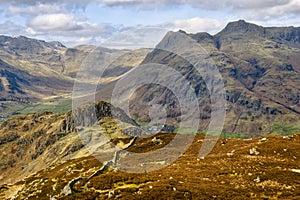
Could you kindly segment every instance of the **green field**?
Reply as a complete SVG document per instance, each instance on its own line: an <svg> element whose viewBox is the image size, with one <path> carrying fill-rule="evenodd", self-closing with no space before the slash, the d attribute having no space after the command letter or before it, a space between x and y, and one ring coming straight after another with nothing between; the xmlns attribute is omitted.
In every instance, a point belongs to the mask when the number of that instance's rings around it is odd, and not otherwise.
<svg viewBox="0 0 300 200"><path fill-rule="evenodd" d="M41 102L29 104L11 101L0 101L0 123L8 119L20 114L25 114L45 112L61 113L71 111L72 109L72 98L62 98L60 99L55 99L45 100ZM274 134L285 135L291 135L300 132L300 125L291 124L287 124L280 121L278 121L271 125L271 131L262 135ZM247 139L253 137L253 136L249 134L237 133L223 133L219 137L226 138L234 138ZM181 128L181 133L195 133L195 131L190 128ZM148 123L139 121L137 118L136 121L139 125L145 126L149 125ZM198 131L198 134L208 134L204 131ZM174 132L178 132L178 126Z"/></svg>
<svg viewBox="0 0 300 200"><path fill-rule="evenodd" d="M44 112L46 111L51 112L57 113L66 112L72 110L72 99L59 99L55 100L50 100L44 101L37 103L29 103L31 104L22 103L11 101L4 101L0 102L0 116L2 116L0 119L0 123L8 119L20 114L26 114Z"/></svg>

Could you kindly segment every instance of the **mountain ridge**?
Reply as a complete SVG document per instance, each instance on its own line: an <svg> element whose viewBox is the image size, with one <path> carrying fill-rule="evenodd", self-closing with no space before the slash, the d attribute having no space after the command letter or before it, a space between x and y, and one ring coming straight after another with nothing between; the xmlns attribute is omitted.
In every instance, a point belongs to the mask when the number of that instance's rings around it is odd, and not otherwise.
<svg viewBox="0 0 300 200"><path fill-rule="evenodd" d="M159 44L163 47L171 47L181 46L185 53L193 55L193 50L186 48L188 44L180 37L184 35L192 38L206 50L208 56L213 60L223 76L227 92L226 99L229 105L228 112L228 127L224 131L233 132L242 132L260 134L266 131L272 132L274 124L281 123L279 119L284 115L286 120L290 114L294 120L288 120L287 124L293 123L299 115L299 103L300 93L297 86L299 79L300 67L298 60L300 54L298 37L300 37L299 28L291 27L266 28L240 20L236 22L231 22L221 31L213 36L207 33L189 34L183 31L175 32L169 32ZM72 89L72 84L75 79L83 60L92 52L112 56L125 55L123 59L118 59L107 68L103 75L103 81L99 93L104 94L109 94L115 82L139 64L155 63L166 64L187 76L188 80L192 80L194 75L188 71L194 68L178 57L155 49L151 52L144 50L130 51L124 50L118 51L100 47L94 51L95 46L79 46L75 48L62 48L52 47L57 44L47 44L41 47L44 41L36 40L31 41L37 48L22 48L23 42L31 39L20 37L21 43L19 49L11 48L16 54L12 54L0 45L0 58L3 64L2 68L10 73L1 73L1 94L8 99L19 101L23 99L27 101L35 100L31 97L47 96L47 92L54 96L70 93ZM196 75L193 81L196 95L204 95L200 98L208 100L206 87L201 78ZM143 99L151 99L146 88L142 89L144 97L141 98L140 107L133 108L133 112L143 112L139 116L145 120L149 120ZM160 102L164 104L168 102L176 105L175 101L165 98L172 93L166 90L162 90L164 95L157 88L154 92L161 98ZM210 113L210 109L204 107L203 117L205 121L203 127L207 126ZM99 77L93 77L96 71L91 71L87 80L87 84L93 84ZM40 84L22 82L21 76L29 80L40 80ZM168 114L175 117L173 121L177 121L179 112L175 109ZM32 54L40 49L43 50L37 54ZM12 67L5 67L4 63ZM11 76L16 78L9 78L7 74ZM9 88L5 92L3 88ZM59 83L56 88L55 83ZM271 124L267 126L263 124Z"/></svg>
<svg viewBox="0 0 300 200"><path fill-rule="evenodd" d="M217 46L225 39L228 40L228 36L230 38L239 39L247 37L252 38L259 38L257 37L268 39L280 43L287 44L292 47L300 48L300 27L289 26L285 27L265 27L251 23L247 22L244 20L239 20L237 21L229 22L222 30L217 33L213 35L206 32L201 32L193 34L184 32L183 30L177 31L186 34L190 36L199 42L206 40L212 40L215 44L217 49L221 47Z"/></svg>
<svg viewBox="0 0 300 200"><path fill-rule="evenodd" d="M224 130L226 132L235 132L249 134L262 134L266 132L273 132L276 124L281 123L280 119L284 121L282 127L290 125L296 126L295 121L299 120L300 102L300 90L298 86L300 83L299 65L296 61L300 54L298 37L300 37L300 28L287 27L285 28L266 28L243 21L231 22L220 32L213 36L207 33L188 34L183 31L175 32L169 32L151 53L147 55L142 64L152 63L156 63L164 65L174 69L181 73L187 80L191 81L196 93L203 95L197 97L205 102L208 96L202 91L206 91L202 78L193 70L193 66L180 56L176 55L177 52L189 57L195 57L197 53L190 49L190 40L181 39L186 36L195 40L196 46L199 45L206 51L207 57L213 61L222 75L225 84L226 96L226 100L228 104L227 113ZM143 102L138 99L150 99L159 104L169 107L169 102L166 97L172 94L156 87L147 87L148 94L144 88L136 100L140 106L134 109L137 115L140 110L150 102ZM210 111L204 106L205 112L202 113L204 118L204 124L207 123L205 119L210 117ZM155 100L151 97L151 93L156 93L159 99ZM141 114L147 120L147 113ZM255 30L261 30L256 34L252 34ZM175 53L169 52L175 47ZM285 31L280 34L281 29ZM161 49L168 49L169 51L165 51ZM160 90L165 92L159 93Z"/></svg>

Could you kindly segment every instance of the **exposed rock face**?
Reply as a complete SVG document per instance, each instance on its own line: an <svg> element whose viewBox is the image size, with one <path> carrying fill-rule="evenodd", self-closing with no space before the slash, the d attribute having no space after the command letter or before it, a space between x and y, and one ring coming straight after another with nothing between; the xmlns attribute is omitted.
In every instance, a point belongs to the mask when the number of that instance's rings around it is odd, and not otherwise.
<svg viewBox="0 0 300 200"><path fill-rule="evenodd" d="M292 47L299 48L300 48L300 29L298 26L297 28L293 27L289 27L285 28L266 28L266 34L268 38L275 41L279 43L282 43Z"/></svg>
<svg viewBox="0 0 300 200"><path fill-rule="evenodd" d="M227 116L224 129L225 132L237 132L258 135L264 132L274 132L279 131L272 128L274 124L283 122L281 126L293 125L296 129L300 129L294 123L300 119L300 90L298 86L300 83L300 66L297 59L300 55L299 39L300 35L299 28L292 27L274 28L263 27L240 20L240 21L230 23L220 32L213 36L207 33L189 34L182 32L176 33L170 32L165 37L157 46L167 49L178 47L177 51L180 51L184 55L191 57L197 53L187 47L191 46L181 37L190 37L194 39L196 43L200 45L207 50L207 55L215 64L218 68L222 76L225 85L227 105ZM207 127L211 114L209 92L200 74L196 71L194 67L183 58L171 52L167 52L160 49L156 49L147 55L143 63L158 63L174 69L183 75L191 84L195 91L200 103L201 117L201 129ZM133 115L138 116L147 121L146 114L142 108L147 106L150 101L172 109L168 109L168 116L173 123L180 115L178 102L172 92L152 84L140 89L132 103Z"/></svg>
<svg viewBox="0 0 300 200"><path fill-rule="evenodd" d="M60 76L59 73L62 69L61 53L67 48L58 42L47 43L47 42L40 40L32 39L22 36L16 38L5 36L0 36L0 81L2 86L0 91L1 97L7 100L18 101L18 99L36 100L40 98L64 93L70 91L73 83L69 78Z"/></svg>
<svg viewBox="0 0 300 200"><path fill-rule="evenodd" d="M114 155L110 155L113 144L130 152L143 153L154 151L164 147L176 152L179 148L169 145L176 134L159 134L143 138L136 138L144 134L134 121L121 110L103 101L83 106L71 112L61 114L46 112L20 116L6 121L0 125L0 185L0 199L24 199L28 198L53 199L103 199L112 198L129 199L166 198L177 199L220 198L218 199L283 198L292 199L300 196L299 173L299 156L300 135L281 136L271 135L264 138L252 138L248 140L221 138L211 153L206 157L197 158L198 152L204 140L204 136L199 134L187 151L168 167L150 173L138 174L117 171L123 166L128 166L127 162L122 162L122 156L127 157L118 150ZM285 134L298 130L293 126L299 124L300 106L300 69L299 28L266 28L242 21L229 23L225 29L215 36L204 33L189 35L182 31L179 32L192 38L207 49L208 54L215 63L223 77L226 91L227 116L223 132L247 133L256 136L260 134L273 132ZM93 47L83 46L68 50L58 42L48 43L23 37L17 38L0 37L0 91L2 100L16 100L25 102L41 91L61 88L61 93L65 92L63 86L69 87L72 79L76 74L79 66L69 69L89 53ZM201 120L201 128L205 129L211 117L210 96L204 78L185 59L171 52L156 49L147 55L143 63L159 63L172 68L182 74L189 82L200 102ZM148 120L148 103L153 102L166 106L168 122L172 124L180 123L180 106L175 94L170 89L150 84L139 89L131 100L131 115ZM132 68L131 63L139 63L143 53L136 59L131 59L132 54L137 55L131 52L130 56L123 58L121 63L115 62L107 72L106 77L119 76ZM196 57L177 33L169 33L159 45L165 47L178 45L187 56ZM23 66L30 68L32 64L43 69L50 64L59 75L48 77L49 72L45 72L42 77L29 73ZM110 161L101 163L97 160L84 148L86 144L91 144L93 140L97 142L94 147ZM138 159L131 160L133 166L155 166L164 165L167 161L161 158L158 162L145 163ZM29 58L45 59L24 65L12 62L15 58L25 61ZM114 53L114 50L100 49L100 52ZM113 143L100 143L108 139ZM79 137L78 132L87 137ZM95 124L101 126L93 129ZM32 93L28 94L29 88Z"/></svg>
<svg viewBox="0 0 300 200"><path fill-rule="evenodd" d="M227 35L228 34L246 34L248 38L249 37L264 37L265 35L265 28L262 27L254 24L248 23L243 20L240 20L236 22L230 22L221 32L216 35L220 37Z"/></svg>
<svg viewBox="0 0 300 200"><path fill-rule="evenodd" d="M253 38L257 40L261 38L267 39L281 44L284 44L291 47L299 48L300 46L300 28L298 27L264 27L253 24L243 21L245 20L240 20L238 21L229 23L222 31L215 35L215 39L220 40L221 44L223 39L224 40L229 41L233 39L246 39Z"/></svg>
<svg viewBox="0 0 300 200"><path fill-rule="evenodd" d="M125 114L125 112L119 108L115 108L110 104L106 102L101 101L94 104L90 104L80 107L73 111L72 115L74 116L75 124L77 126L90 126L94 125L95 122L105 117L111 117L115 119L117 119L123 122L137 126L136 122L135 122ZM72 118L68 118L68 122L71 123L73 122L70 122Z"/></svg>
<svg viewBox="0 0 300 200"><path fill-rule="evenodd" d="M104 102L98 102L93 105L89 104L82 107L75 111L74 115L70 112L62 114L55 114L47 112L21 116L8 120L1 125L0 132L0 159L1 183L10 183L18 181L28 175L36 172L57 162L69 160L70 159L89 155L89 152L84 148L89 142L93 142L91 137L98 137L100 142L109 140L122 135L123 138L131 138L135 135L132 132L134 128L138 129L137 124L125 114L125 112L118 108L114 108L111 104ZM126 126L130 127L123 134L121 128L119 134L102 131L99 130L108 122L108 118L114 117L115 120L119 120L122 124L125 131ZM97 118L89 120L83 122L86 124L75 124L74 116L86 114L86 118L89 112L93 107ZM81 133L91 138L87 141L83 141L83 139L77 132L77 127L81 127ZM94 125L98 120L100 125L91 133L88 127Z"/></svg>

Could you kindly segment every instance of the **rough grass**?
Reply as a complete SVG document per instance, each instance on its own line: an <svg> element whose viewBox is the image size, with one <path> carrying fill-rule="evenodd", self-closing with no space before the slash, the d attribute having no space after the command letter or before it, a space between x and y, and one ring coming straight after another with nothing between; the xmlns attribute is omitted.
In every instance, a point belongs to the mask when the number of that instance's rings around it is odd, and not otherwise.
<svg viewBox="0 0 300 200"><path fill-rule="evenodd" d="M156 171L141 174L135 173L128 173L120 171L108 171L103 174L96 176L87 182L80 182L75 187L77 191L65 197L61 192L65 185L74 178L79 177L87 177L102 166L93 156L76 159L47 168L16 184L23 189L19 191L17 199L23 199L27 197L43 199L49 199L51 195L57 199L105 199L109 198L116 199L251 199L297 199L300 194L300 188L299 181L300 174L291 169L299 169L299 135L290 136L284 137L276 135L270 135L266 139L258 138L250 140L220 139L211 153L203 159L198 159L198 153L203 141L203 135L196 135L194 142L186 152L178 158L176 162L166 167ZM154 151L162 147L158 145L153 147L152 138L145 138L143 139L138 139L135 144L128 150L134 152L140 152L140 146L145 151ZM173 134L160 134L155 136L167 142L173 138ZM11 190L14 186L5 186L0 193L0 196ZM260 153L259 155L250 155L248 150L252 148L256 148ZM138 159L132 162L139 162Z"/></svg>

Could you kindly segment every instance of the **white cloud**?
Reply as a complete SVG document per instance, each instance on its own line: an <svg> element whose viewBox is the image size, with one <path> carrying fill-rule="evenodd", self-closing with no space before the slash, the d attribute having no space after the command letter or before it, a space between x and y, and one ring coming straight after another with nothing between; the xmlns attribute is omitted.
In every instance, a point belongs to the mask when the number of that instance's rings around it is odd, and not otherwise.
<svg viewBox="0 0 300 200"><path fill-rule="evenodd" d="M144 9L161 8L168 9L171 7L177 6L179 10L182 5L188 5L204 10L209 10L219 12L227 12L224 10L232 10L229 14L237 19L237 17L241 19L256 20L263 22L269 20L273 17L280 19L288 15L300 16L300 0L222 0L218 1L204 0L98 0L98 2L108 6L120 6L124 7L128 9L132 7L137 7L140 9Z"/></svg>
<svg viewBox="0 0 300 200"><path fill-rule="evenodd" d="M204 18L192 18L188 19L176 20L173 22L163 24L159 24L155 27L146 26L130 27L125 28L103 42L101 45L112 48L122 49L127 48L127 49L148 48L154 48L158 44L168 31L177 31L181 29L190 33L207 32L212 32L219 31L226 24L217 20Z"/></svg>
<svg viewBox="0 0 300 200"><path fill-rule="evenodd" d="M149 4L150 5L178 5L189 4L208 9L223 9L227 7L230 7L238 9L240 8L245 9L269 8L287 4L293 0L237 0L222 0L215 2L214 2L210 0L99 0L98 2L113 6L121 6Z"/></svg>
<svg viewBox="0 0 300 200"><path fill-rule="evenodd" d="M27 25L26 31L26 35L32 37L41 37L47 40L58 40L68 45L73 46L84 44L96 44L96 38L107 38L113 35L118 29L113 26L109 24L99 23L93 23L89 22L86 18L73 15L74 14L57 13L55 14L47 14L39 15L30 20Z"/></svg>
<svg viewBox="0 0 300 200"><path fill-rule="evenodd" d="M160 27L150 27L144 26L146 27L128 27L116 33L111 37L103 41L100 45L105 46L110 48L121 49L128 49L149 48L154 48L156 44L158 44L165 35L165 34L171 30Z"/></svg>
<svg viewBox="0 0 300 200"><path fill-rule="evenodd" d="M190 33L207 32L213 33L220 30L223 26L224 28L225 23L214 19L200 18L192 18L190 19L176 20L173 22L169 24L169 27L174 30L178 30L181 29L185 31Z"/></svg>
<svg viewBox="0 0 300 200"><path fill-rule="evenodd" d="M60 12L65 9L64 8L62 5L56 4L47 4L37 3L36 5L26 6L27 7L23 6L10 5L7 10L7 14L12 16L21 15L30 15L35 16L41 13L45 13L43 14L50 13L55 13Z"/></svg>
<svg viewBox="0 0 300 200"><path fill-rule="evenodd" d="M281 16L287 14L299 14L300 12L300 1L298 0L293 0L286 4L270 8L265 11L265 14L271 16Z"/></svg>
<svg viewBox="0 0 300 200"><path fill-rule="evenodd" d="M40 1L34 0L0 0L0 3L12 4L17 5L34 5L42 3L43 4L61 3L78 4L86 4L90 2L92 2L92 0L38 0Z"/></svg>
<svg viewBox="0 0 300 200"><path fill-rule="evenodd" d="M94 43L94 38L92 37L78 37L80 38L76 38L76 40L69 41L66 43L72 45L70 46L74 46L83 45L90 44Z"/></svg>
<svg viewBox="0 0 300 200"><path fill-rule="evenodd" d="M246 2L238 6L237 2L233 11L235 15L242 19L250 20L260 24L267 25L271 22L277 21L276 26L280 26L284 24L294 23L293 18L300 18L300 0L271 0L258 2L254 1L251 5L251 1L242 0ZM239 0L231 0L234 2Z"/></svg>
<svg viewBox="0 0 300 200"><path fill-rule="evenodd" d="M176 5L191 4L200 6L204 6L207 8L220 8L226 6L231 6L237 8L262 8L275 7L279 5L283 5L296 0L263 0L265 1L259 0L221 0L217 2L213 2L210 0L98 0L94 1L90 0L41 0L37 1L33 0L1 0L0 3L6 3L18 5L22 5L27 4L27 5L46 4L50 5L54 3L67 4L87 4L92 2L96 2L108 5L116 6L131 5L151 4L162 5Z"/></svg>
<svg viewBox="0 0 300 200"><path fill-rule="evenodd" d="M27 30L26 30L28 34L35 35L48 34L46 35L57 34L67 36L72 36L76 35L80 37L100 37L98 36L106 37L112 34L115 29L114 27L108 24L100 24L92 23L88 22L85 18L81 17L81 18L71 14L57 13L59 14L50 14L40 15L32 19L28 24Z"/></svg>
<svg viewBox="0 0 300 200"><path fill-rule="evenodd" d="M75 13L79 10L83 10L90 2L97 2L103 5L110 6L121 6L130 9L133 7L137 7L140 9L160 8L167 9L173 8L177 6L180 10L180 6L187 5L193 6L200 9L217 11L221 12L225 12L226 9L232 9L231 15L250 20L256 19L261 21L269 19L272 17L280 17L292 14L299 16L300 14L300 0L222 0L215 2L208 0L98 0L94 1L90 0L38 0L40 1L28 0L24 1L20 0L0 0L0 1L9 5L7 12L8 15L26 15L37 16L42 14L67 13Z"/></svg>
<svg viewBox="0 0 300 200"><path fill-rule="evenodd" d="M0 27L2 34L16 35L23 34L36 37L40 36L44 38L60 38L63 42L73 40L75 44L93 43L113 36L110 41L112 45L117 45L131 48L135 46L140 46L150 47L157 43L168 30L176 31L180 29L190 33L203 32L214 33L221 30L226 25L228 19L236 20L241 19L249 20L262 25L282 25L282 21L286 21L295 22L300 15L300 0L222 0L213 2L210 0L98 0L94 1L88 0L41 0L37 1L33 0L0 0L3 6L6 2L6 9L2 14L3 18ZM121 25L117 24L112 25L99 22L93 23L83 16L88 14L84 12L84 8L91 2L96 2L108 9L114 9L114 6L120 6L126 9L138 10L138 12L144 12L144 9L158 8L160 10L154 10L163 15L165 10L169 13L176 15L176 9L185 9L185 4L194 9L199 9L199 15L202 11L210 13L207 18L196 17L188 19L179 19L165 23L154 22L138 27L126 27L120 28ZM157 28L148 28L149 24L156 24ZM211 13L216 13L216 19L212 19L213 15ZM21 22L14 21L12 20L22 18ZM171 18L165 19L162 15L162 20L167 21ZM221 16L224 14L224 22Z"/></svg>
<svg viewBox="0 0 300 200"><path fill-rule="evenodd" d="M41 31L46 31L61 30L59 31L65 30L69 30L76 29L77 24L75 21L75 17L72 15L68 14L64 14L60 13L61 14L50 14L40 15L34 18L30 21L29 26L32 30Z"/></svg>
<svg viewBox="0 0 300 200"><path fill-rule="evenodd" d="M236 9L260 9L271 8L279 6L288 4L292 0L227 0L225 5L227 6L231 6Z"/></svg>
<svg viewBox="0 0 300 200"><path fill-rule="evenodd" d="M29 5L44 4L48 4L50 5L54 3L65 4L69 4L86 5L92 2L96 2L111 6L134 6L139 5L139 6L143 5L154 6L164 5L169 6L189 4L192 5L208 9L216 10L217 9L223 9L227 7L230 7L238 9L257 9L270 8L288 4L292 1L299 1L297 0L222 0L215 2L208 0L98 0L94 1L90 0L41 0L37 1L33 0L25 0L27 1L19 0L0 0L4 3L12 3L16 5L25 4Z"/></svg>
<svg viewBox="0 0 300 200"><path fill-rule="evenodd" d="M25 31L26 31L26 33L33 36L33 35L37 35L42 34L42 32L38 32L31 28L32 27L27 27Z"/></svg>

